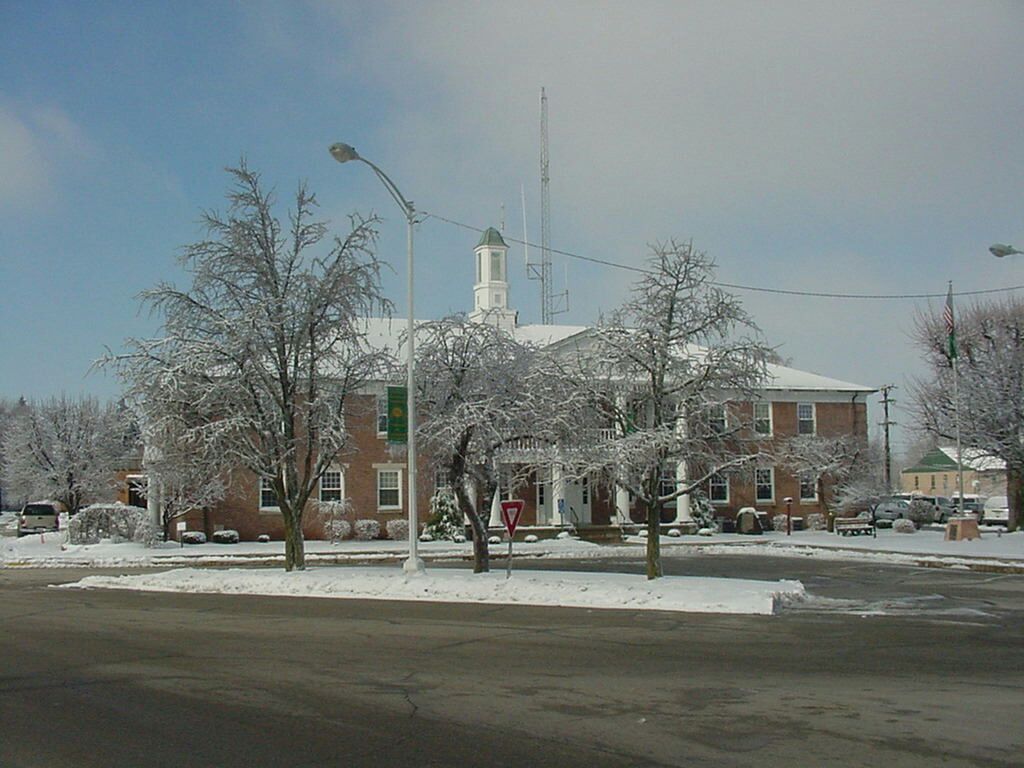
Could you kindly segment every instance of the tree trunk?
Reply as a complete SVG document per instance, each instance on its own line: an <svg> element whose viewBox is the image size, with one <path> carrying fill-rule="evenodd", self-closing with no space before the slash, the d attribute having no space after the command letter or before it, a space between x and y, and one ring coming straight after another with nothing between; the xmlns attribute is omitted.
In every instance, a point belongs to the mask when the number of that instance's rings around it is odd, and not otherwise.
<svg viewBox="0 0 1024 768"><path fill-rule="evenodd" d="M474 508L463 490L459 488L456 492L456 496L463 515L470 520L474 555L474 573L482 573L489 572L488 526Z"/></svg>
<svg viewBox="0 0 1024 768"><path fill-rule="evenodd" d="M1024 473L1020 467L1011 465L1007 463L1007 498L1009 510L1007 527L1007 531L1013 531L1020 527L1024 510Z"/></svg>
<svg viewBox="0 0 1024 768"><path fill-rule="evenodd" d="M301 516L296 515L282 506L282 511L285 533L285 571L300 570L305 570L304 543L301 526Z"/></svg>
<svg viewBox="0 0 1024 768"><path fill-rule="evenodd" d="M646 572L648 581L663 576L660 558L660 529L661 525L659 504L647 504L647 528L648 534L646 548Z"/></svg>

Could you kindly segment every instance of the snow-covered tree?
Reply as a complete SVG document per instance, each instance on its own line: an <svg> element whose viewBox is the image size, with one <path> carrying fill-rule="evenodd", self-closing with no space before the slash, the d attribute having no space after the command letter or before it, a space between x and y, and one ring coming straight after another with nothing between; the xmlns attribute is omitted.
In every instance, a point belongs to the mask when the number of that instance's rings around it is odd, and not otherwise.
<svg viewBox="0 0 1024 768"><path fill-rule="evenodd" d="M36 403L29 403L15 411L3 436L5 462L3 469L5 485L13 493L28 498L48 498L63 503L72 515L85 504L112 499L115 494L115 473L132 449L126 411L113 404L103 404L94 398L74 399L62 396Z"/></svg>
<svg viewBox="0 0 1024 768"><path fill-rule="evenodd" d="M826 512L830 523L834 516L829 509L828 491L847 479L861 460L867 449L866 442L847 435L835 437L815 435L799 435L780 442L773 451L776 462L787 470L800 481L814 481L818 502Z"/></svg>
<svg viewBox="0 0 1024 768"><path fill-rule="evenodd" d="M713 285L715 262L688 243L670 242L653 246L647 270L623 305L599 324L590 338L579 346L581 385L589 383L596 409L619 436L596 446L586 471L603 470L611 485L627 489L647 512L647 575L650 580L662 576L659 535L663 505L705 487L714 473L730 473L756 460L759 452L743 439L750 426L740 423L729 403L753 398L755 390L764 382L770 351L738 299ZM683 483L675 481L678 464L686 464L689 475Z"/></svg>
<svg viewBox="0 0 1024 768"><path fill-rule="evenodd" d="M243 163L229 172L233 182L226 214L209 211L202 216L208 238L186 247L180 260L192 283L182 289L166 282L143 294L146 304L163 319L161 338L128 340L128 353L110 358L127 384L129 396L148 416L147 429L181 435L190 447L217 464L247 468L273 490L284 521L286 570L305 568L302 516L322 474L346 447L345 412L352 409L352 397L378 369L381 355L367 344L364 319L388 307L379 290L379 264L374 255L375 220L352 217L350 233L327 244L328 225L314 219L316 199L302 184L284 226L275 214L276 200L261 185L260 176Z"/></svg>
<svg viewBox="0 0 1024 768"><path fill-rule="evenodd" d="M474 322L461 315L422 325L417 330L417 379L422 413L417 431L435 465L444 471L462 514L470 521L474 545L474 572L489 571L487 526L492 502L500 482L513 485L522 480L528 465L501 462L501 451L516 442L551 444L573 410L558 388L560 379L549 357L528 345L518 342L511 334L487 322Z"/></svg>
<svg viewBox="0 0 1024 768"><path fill-rule="evenodd" d="M1006 465L1010 514L1009 529L1014 530L1020 521L1024 504L1024 331L1024 300L1014 297L1000 302L975 303L960 311L955 323L959 398L959 424L963 446L976 448L1003 460ZM930 369L929 375L916 381L913 388L914 408L920 423L929 432L948 442L955 440L957 422L953 386L953 371L947 328L942 311L919 315L916 326L916 340Z"/></svg>

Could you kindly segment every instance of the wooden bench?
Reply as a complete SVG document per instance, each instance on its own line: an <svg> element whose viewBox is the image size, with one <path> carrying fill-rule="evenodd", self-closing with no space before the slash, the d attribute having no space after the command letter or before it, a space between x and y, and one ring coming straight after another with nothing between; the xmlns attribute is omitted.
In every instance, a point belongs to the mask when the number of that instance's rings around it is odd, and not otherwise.
<svg viewBox="0 0 1024 768"><path fill-rule="evenodd" d="M842 536L868 534L869 535L876 536L876 530L870 519L857 517L855 518L836 518L834 521L834 529L835 533Z"/></svg>

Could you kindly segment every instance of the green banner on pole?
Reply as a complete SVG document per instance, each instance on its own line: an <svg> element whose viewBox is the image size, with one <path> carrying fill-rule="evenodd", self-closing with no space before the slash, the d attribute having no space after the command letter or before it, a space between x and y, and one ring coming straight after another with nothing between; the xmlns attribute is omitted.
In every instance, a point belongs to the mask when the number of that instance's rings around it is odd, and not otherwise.
<svg viewBox="0 0 1024 768"><path fill-rule="evenodd" d="M387 441L395 443L406 443L408 435L408 387L390 386L387 389L388 414Z"/></svg>

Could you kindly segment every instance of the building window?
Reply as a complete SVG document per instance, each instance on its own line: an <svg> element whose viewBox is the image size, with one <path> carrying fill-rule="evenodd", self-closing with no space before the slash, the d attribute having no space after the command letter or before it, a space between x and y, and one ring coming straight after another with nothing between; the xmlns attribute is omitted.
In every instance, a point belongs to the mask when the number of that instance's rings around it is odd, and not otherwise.
<svg viewBox="0 0 1024 768"><path fill-rule="evenodd" d="M816 433L815 426L815 409L813 403L798 403L797 406L798 435L813 435Z"/></svg>
<svg viewBox="0 0 1024 768"><path fill-rule="evenodd" d="M914 478L914 486L915 490L919 489L920 488L919 475L915 475Z"/></svg>
<svg viewBox="0 0 1024 768"><path fill-rule="evenodd" d="M817 491L817 478L810 474L805 473L800 476L799 498L801 502L815 502L818 500Z"/></svg>
<svg viewBox="0 0 1024 768"><path fill-rule="evenodd" d="M710 501L714 504L727 504L729 501L729 483L728 478L719 473L715 473L709 478L708 485L708 496Z"/></svg>
<svg viewBox="0 0 1024 768"><path fill-rule="evenodd" d="M343 474L340 469L332 468L325 471L321 477L319 500L322 502L341 502L344 497Z"/></svg>
<svg viewBox="0 0 1024 768"><path fill-rule="evenodd" d="M279 509L279 502L270 480L266 478L261 478L260 495L260 509Z"/></svg>
<svg viewBox="0 0 1024 768"><path fill-rule="evenodd" d="M663 498L671 495L675 493L677 489L677 483L675 473L666 469L663 473L660 479L659 492L659 496Z"/></svg>
<svg viewBox="0 0 1024 768"><path fill-rule="evenodd" d="M711 407L709 414L709 426L712 433L717 434L723 434L726 430L726 410L724 404L719 404Z"/></svg>
<svg viewBox="0 0 1024 768"><path fill-rule="evenodd" d="M502 258L502 254L498 251L491 251L491 270L490 279L493 281L503 281Z"/></svg>
<svg viewBox="0 0 1024 768"><path fill-rule="evenodd" d="M147 501L146 494L148 481L146 476L138 475L130 475L126 477L127 487L127 499L130 506L147 508Z"/></svg>
<svg viewBox="0 0 1024 768"><path fill-rule="evenodd" d="M396 509L401 508L401 472L397 470L386 470L382 469L377 472L378 509Z"/></svg>
<svg viewBox="0 0 1024 768"><path fill-rule="evenodd" d="M584 506L589 505L590 501L590 491L589 486L588 477L584 476L581 480L582 490L582 503Z"/></svg>
<svg viewBox="0 0 1024 768"><path fill-rule="evenodd" d="M755 434L765 436L770 436L772 432L771 403L758 401L753 404L754 430Z"/></svg>
<svg viewBox="0 0 1024 768"><path fill-rule="evenodd" d="M434 485L435 491L451 490L448 478L448 469L440 468L435 470L434 477Z"/></svg>
<svg viewBox="0 0 1024 768"><path fill-rule="evenodd" d="M934 490L936 486L935 479L935 474L931 474L930 477L930 487L933 491Z"/></svg>
<svg viewBox="0 0 1024 768"><path fill-rule="evenodd" d="M759 468L755 470L755 500L758 502L767 502L769 503L774 501L774 470L771 468Z"/></svg>
<svg viewBox="0 0 1024 768"><path fill-rule="evenodd" d="M376 405L377 419L377 430L378 436L386 435L388 430L388 400L386 394L377 397Z"/></svg>
<svg viewBox="0 0 1024 768"><path fill-rule="evenodd" d="M482 263L483 257L482 253L477 253L476 276L476 281L478 284L482 282Z"/></svg>
<svg viewBox="0 0 1024 768"><path fill-rule="evenodd" d="M546 505L547 485L544 481L538 481L536 488L537 508L542 508Z"/></svg>

